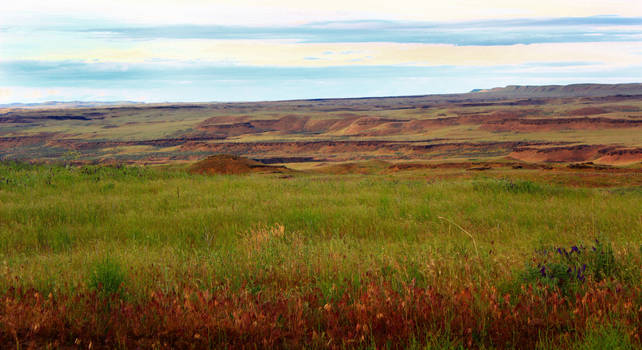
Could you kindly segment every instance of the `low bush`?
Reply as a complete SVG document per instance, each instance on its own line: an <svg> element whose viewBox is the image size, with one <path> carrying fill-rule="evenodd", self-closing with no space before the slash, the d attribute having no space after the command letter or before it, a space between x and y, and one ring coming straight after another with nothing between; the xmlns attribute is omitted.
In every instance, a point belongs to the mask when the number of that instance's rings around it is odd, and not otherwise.
<svg viewBox="0 0 642 350"><path fill-rule="evenodd" d="M79 291L74 295L45 296L31 289L12 289L3 294L0 306L0 343L19 345L29 348L29 344L58 348L72 346L103 348L186 348L197 349L220 348L404 348L435 340L452 348L535 348L545 341L551 348L568 347L578 341L583 350L615 344L625 349L631 344L639 345L642 326L637 299L641 291L639 286L614 290L605 282L588 282L585 291L572 296L564 296L554 289L525 287L510 303L511 295L498 293L494 288L471 287L444 291L407 284L399 292L384 283L368 282L357 288L347 288L341 297L332 301L324 300L319 290L301 293L269 295L222 286L214 290L201 290L177 286L176 291L150 291L147 298L136 301L122 298L102 298L96 293ZM594 325L618 323L618 328L601 330Z"/></svg>
<svg viewBox="0 0 642 350"><path fill-rule="evenodd" d="M125 272L119 263L110 258L105 258L97 262L93 266L89 280L89 287L94 290L95 290L102 294L107 296L120 293L122 289L125 279Z"/></svg>

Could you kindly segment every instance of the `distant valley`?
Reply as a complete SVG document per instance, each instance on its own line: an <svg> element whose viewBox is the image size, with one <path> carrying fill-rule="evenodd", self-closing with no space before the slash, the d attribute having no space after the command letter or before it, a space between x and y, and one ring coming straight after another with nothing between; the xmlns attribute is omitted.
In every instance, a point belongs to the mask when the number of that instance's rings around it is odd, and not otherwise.
<svg viewBox="0 0 642 350"><path fill-rule="evenodd" d="M125 103L118 104L85 102L53 103L35 106L11 106L0 109L0 158L36 161L66 161L94 163L114 162L148 164L192 162L214 154L238 155L264 162L306 167L329 163L380 160L389 162L410 161L490 161L505 160L535 163L593 162L597 164L624 166L635 165L642 161L642 84L620 84L614 85L579 84L563 86L511 86L462 94L395 97L301 100L268 102L149 104Z"/></svg>

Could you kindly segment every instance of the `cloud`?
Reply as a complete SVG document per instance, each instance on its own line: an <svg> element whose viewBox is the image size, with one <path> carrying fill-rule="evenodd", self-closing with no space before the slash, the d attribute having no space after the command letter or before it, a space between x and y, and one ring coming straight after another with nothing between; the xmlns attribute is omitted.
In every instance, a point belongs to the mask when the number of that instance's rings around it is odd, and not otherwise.
<svg viewBox="0 0 642 350"><path fill-rule="evenodd" d="M64 61L103 62L116 64L164 62L168 64L190 65L207 64L243 66L310 67L362 65L378 66L389 65L438 66L442 65L485 66L520 64L528 62L598 62L605 65L629 65L639 63L641 58L642 41L594 43L555 43L502 46L464 46L440 44L378 43L303 43L269 40L257 40L159 39L114 46L102 45L93 48L85 47L51 49L44 52L21 52L12 56L7 55L5 60ZM309 57L323 58L310 61Z"/></svg>
<svg viewBox="0 0 642 350"><path fill-rule="evenodd" d="M642 79L642 2L626 0L596 1L576 0L544 0L522 1L507 0L397 1L372 0L311 2L295 0L223 0L217 1L195 0L62 0L58 1L22 0L4 4L0 17L0 99L29 100L77 98L81 99L214 100L241 100L382 95L464 91L470 88L489 87L505 84L631 81Z"/></svg>
<svg viewBox="0 0 642 350"><path fill-rule="evenodd" d="M590 62L526 62L522 64L487 66L466 66L444 65L427 67L415 66L347 66L307 67L221 66L204 63L194 64L137 63L127 64L74 62L70 61L14 61L0 63L0 71L4 71L3 84L42 87L56 86L119 87L141 87L160 84L169 86L174 84L242 81L253 82L258 85L266 81L299 81L357 79L374 79L426 77L437 78L448 78L457 77L473 79L480 77L499 76L508 74L517 75L555 75L568 78L584 75L598 77L612 76L617 77L631 77L640 76L642 64L622 67L610 67Z"/></svg>
<svg viewBox="0 0 642 350"><path fill-rule="evenodd" d="M642 77L642 66L608 68L580 62L576 66L550 67L529 63L522 65L479 67L438 66L434 67L363 66L319 67L298 68L294 67L225 67L204 65L169 66L161 64L129 64L126 69L117 65L75 62L0 62L0 70L12 71L4 77L2 89L11 91L10 95L0 96L0 102L40 102L54 100L114 101L123 100L155 102L172 101L245 101L314 98L411 95L437 93L465 92L477 88L487 88L509 85L520 85L563 84L589 82L616 83L637 81L635 77Z"/></svg>
<svg viewBox="0 0 642 350"><path fill-rule="evenodd" d="M24 20L42 23L42 18L69 17L122 21L152 25L167 24L286 25L298 24L315 21L336 20L373 19L425 21L462 21L505 18L539 18L584 17L599 15L642 16L642 3L638 1L618 0L589 1L583 0L449 0L399 0L392 2L388 0L335 0L313 1L287 0L219 0L215 1L201 0L61 0L57 1L39 0L8 1L0 14L0 23L24 23Z"/></svg>
<svg viewBox="0 0 642 350"><path fill-rule="evenodd" d="M642 39L642 17L595 16L579 18L529 19L493 20L449 23L441 22L414 22L370 20L350 21L329 21L290 26L190 25L130 26L115 23L91 24L81 21L70 20L67 25L57 25L43 28L41 23L38 30L60 31L64 33L83 34L93 39L127 40L181 39L252 40L288 40L305 43L343 42L347 43L368 42L422 43L468 45L507 45L540 43L630 41Z"/></svg>

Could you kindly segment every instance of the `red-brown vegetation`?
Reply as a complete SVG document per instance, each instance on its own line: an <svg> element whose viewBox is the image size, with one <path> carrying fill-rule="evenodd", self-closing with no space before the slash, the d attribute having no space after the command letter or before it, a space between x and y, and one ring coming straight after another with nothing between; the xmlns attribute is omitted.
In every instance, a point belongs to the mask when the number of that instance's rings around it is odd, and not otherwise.
<svg viewBox="0 0 642 350"><path fill-rule="evenodd" d="M403 348L411 338L421 343L429 336L441 337L462 346L475 348L480 346L533 348L543 335L562 344L581 336L590 325L616 322L638 346L642 332L641 286L627 287L614 282L598 282L589 282L583 291L566 297L557 290L543 287L525 286L514 295L500 293L493 287L470 287L447 291L418 287L411 283L395 288L385 284L371 283L359 288L348 288L340 298L332 301L325 300L320 291L289 295L252 293L247 289L233 290L225 286L209 291L184 288L177 292L154 291L141 300L129 300L116 295L106 297L91 291L70 295L43 296L34 290L12 289L4 293L0 307L0 342L5 345L18 343L27 348L46 345L65 346L77 345L95 348L112 348L118 346L130 348L207 348L211 346L243 348L270 347L297 347L350 348L373 344Z"/></svg>

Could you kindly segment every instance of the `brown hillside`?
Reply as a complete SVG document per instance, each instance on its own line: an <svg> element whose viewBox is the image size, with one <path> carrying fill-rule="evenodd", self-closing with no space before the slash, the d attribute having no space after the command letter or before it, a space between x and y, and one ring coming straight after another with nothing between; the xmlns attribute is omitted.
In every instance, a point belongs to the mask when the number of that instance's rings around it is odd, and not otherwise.
<svg viewBox="0 0 642 350"><path fill-rule="evenodd" d="M219 174L231 175L234 174L261 173L283 173L288 172L291 170L283 166L272 166L264 164L254 160L238 156L223 154L214 155L197 162L188 168L188 172L193 173L212 175Z"/></svg>
<svg viewBox="0 0 642 350"><path fill-rule="evenodd" d="M565 86L513 86L464 94L446 95L228 103L126 105L122 106L84 106L80 108L10 108L0 114L0 159L58 161L72 158L88 162L107 162L151 164L194 162L210 154L233 154L248 158L210 159L210 165L196 164L193 172L218 173L279 172L266 164L317 163L341 164L339 172L371 172L361 166L345 165L366 160L396 161L490 161L507 156L527 162L593 162L601 164L636 166L642 159L642 84L576 84Z"/></svg>
<svg viewBox="0 0 642 350"><path fill-rule="evenodd" d="M617 165L628 165L642 162L642 149L633 147L629 148L614 146L592 145L576 145L578 146L559 147L539 148L526 146L524 147L517 147L508 155L512 158L528 162L582 162L593 161L600 164Z"/></svg>

